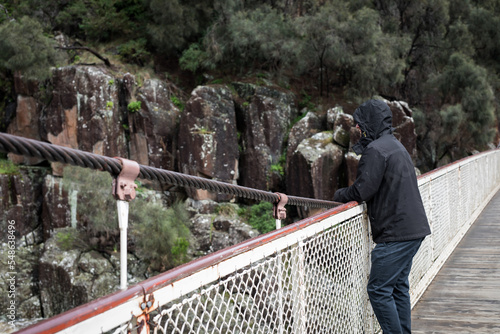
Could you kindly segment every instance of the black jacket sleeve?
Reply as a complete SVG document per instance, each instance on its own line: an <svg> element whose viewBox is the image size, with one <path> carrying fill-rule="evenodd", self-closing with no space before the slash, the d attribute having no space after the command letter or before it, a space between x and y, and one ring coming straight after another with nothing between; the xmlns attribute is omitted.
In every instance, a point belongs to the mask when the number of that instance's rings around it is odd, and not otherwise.
<svg viewBox="0 0 500 334"><path fill-rule="evenodd" d="M385 157L375 150L367 147L364 151L362 156L358 165L357 176L356 180L350 187L338 189L335 193L334 197L334 201L341 202L357 201L358 202L369 201L377 192L383 179L386 166Z"/></svg>

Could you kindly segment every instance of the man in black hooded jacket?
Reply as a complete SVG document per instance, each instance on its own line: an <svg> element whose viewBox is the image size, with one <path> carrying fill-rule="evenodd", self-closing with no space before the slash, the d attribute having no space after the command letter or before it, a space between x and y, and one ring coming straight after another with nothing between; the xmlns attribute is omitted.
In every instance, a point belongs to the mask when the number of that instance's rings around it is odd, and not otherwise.
<svg viewBox="0 0 500 334"><path fill-rule="evenodd" d="M367 289L372 306L384 334L411 333L411 307L408 278L414 256L418 250L424 237L431 233L418 187L415 170L410 156L405 148L392 134L392 112L385 102L377 100L369 100L362 104L353 114L356 125L361 131L361 139L352 149L358 154L362 154L358 167L356 180L351 186L337 190L334 197L335 201L344 202L353 201L366 202L373 239L376 245L371 254L372 265Z"/></svg>

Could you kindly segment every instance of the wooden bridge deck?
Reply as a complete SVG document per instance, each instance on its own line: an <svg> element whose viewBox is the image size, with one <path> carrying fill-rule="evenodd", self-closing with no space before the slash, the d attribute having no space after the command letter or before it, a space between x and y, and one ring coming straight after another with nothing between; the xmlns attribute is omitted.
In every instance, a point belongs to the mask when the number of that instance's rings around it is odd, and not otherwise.
<svg viewBox="0 0 500 334"><path fill-rule="evenodd" d="M500 333L500 191L492 199L469 230L435 278L414 308L412 314L412 333L417 334L448 333Z"/></svg>

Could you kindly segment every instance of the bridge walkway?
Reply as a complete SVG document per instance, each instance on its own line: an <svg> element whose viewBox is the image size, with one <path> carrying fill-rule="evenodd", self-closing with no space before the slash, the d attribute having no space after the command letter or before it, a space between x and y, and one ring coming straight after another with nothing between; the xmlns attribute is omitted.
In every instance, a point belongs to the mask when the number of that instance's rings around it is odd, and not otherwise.
<svg viewBox="0 0 500 334"><path fill-rule="evenodd" d="M412 313L412 332L416 334L451 333L500 333L500 190L485 208L459 244L415 306Z"/></svg>

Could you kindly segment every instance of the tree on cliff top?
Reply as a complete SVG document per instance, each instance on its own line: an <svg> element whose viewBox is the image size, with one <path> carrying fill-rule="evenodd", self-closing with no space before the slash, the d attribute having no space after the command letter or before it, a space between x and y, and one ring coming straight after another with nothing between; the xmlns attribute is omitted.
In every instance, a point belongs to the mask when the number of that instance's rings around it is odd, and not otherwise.
<svg viewBox="0 0 500 334"><path fill-rule="evenodd" d="M17 71L21 72L25 78L42 80L50 77L50 68L56 64L59 58L57 53L54 48L55 44L54 40L44 35L43 30L38 21L28 17L23 17L19 20L11 20L3 23L0 27L0 59L0 68L4 71L16 72Z"/></svg>
<svg viewBox="0 0 500 334"><path fill-rule="evenodd" d="M469 57L459 53L455 53L450 56L448 63L441 73L433 76L428 84L429 94L433 94L440 99L428 107L431 111L439 107L439 112L417 112L415 116L417 120L417 132L419 136L418 146L422 156L426 161L425 165L431 168L437 168L441 162L450 162L472 153L477 150L484 149L488 143L492 141L495 133L493 126L495 120L494 109L494 96L492 86L488 83L486 70L472 61Z"/></svg>
<svg viewBox="0 0 500 334"><path fill-rule="evenodd" d="M495 127L489 110L497 108L500 93L500 47L500 34L497 28L500 23L500 5L498 1L442 0L324 0L277 1L257 0L164 1L156 0L56 0L48 2L43 0L5 0L0 11L0 45L2 49L0 69L7 73L19 70L29 77L46 76L54 62L54 51L46 34L60 31L93 47L103 47L111 58L117 54L122 61L141 65L155 65L154 69L173 76L178 73L177 60L183 69L193 71L190 83L201 84L205 77L242 76L258 77L257 73L267 72L298 92L306 87L308 95L332 98L331 92L338 94L334 97L359 102L376 94L408 102L412 107L420 109L427 120L439 118L439 122L429 122L429 127L438 124L451 124L462 118L480 125L462 128L473 136L489 135L479 140L460 140L464 145L452 155L456 158L473 148L481 150L485 139L492 138L484 127ZM447 72L453 54L461 54L472 67L482 67L485 82L476 89L455 89L448 91L446 99L437 98L436 92L443 93L443 87L430 87L439 83L435 79ZM450 149L423 157L433 165ZM426 136L429 141L445 135L442 129L435 128L436 136ZM493 102L482 105L476 101L489 101L493 92ZM448 75L446 80L458 80L457 76ZM185 70L179 77L190 76Z"/></svg>

